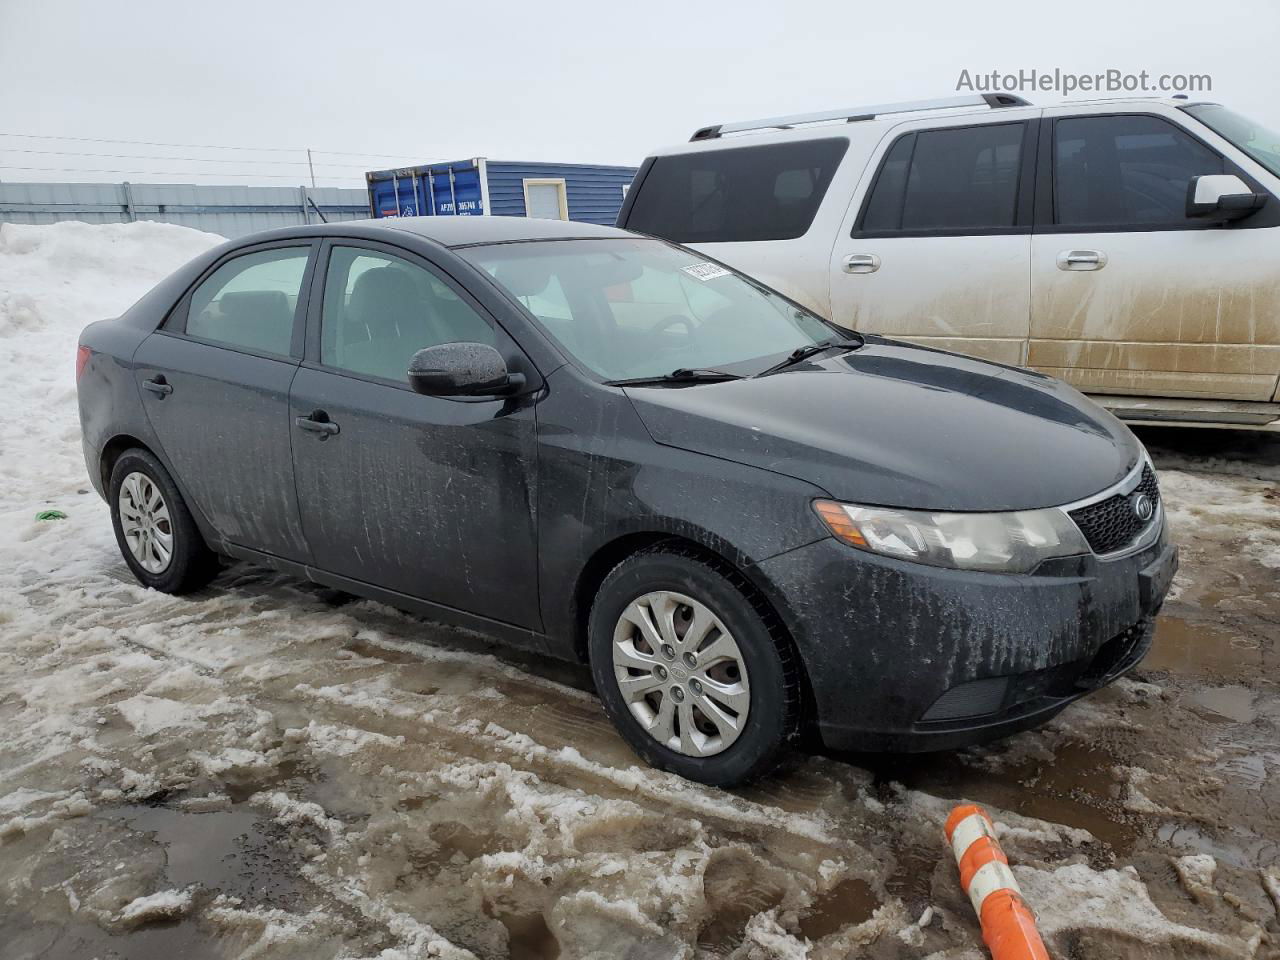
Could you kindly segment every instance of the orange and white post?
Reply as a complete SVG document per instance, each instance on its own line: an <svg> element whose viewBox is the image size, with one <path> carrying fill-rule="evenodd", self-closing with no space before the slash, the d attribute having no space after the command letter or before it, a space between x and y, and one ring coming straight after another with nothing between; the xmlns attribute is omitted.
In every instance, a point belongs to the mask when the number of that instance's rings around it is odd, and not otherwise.
<svg viewBox="0 0 1280 960"><path fill-rule="evenodd" d="M994 960L1051 960L1036 927L1034 914L1024 900L1006 857L996 838L992 821L979 805L956 806L947 819L945 830L959 868L961 885L968 896L979 919L985 942Z"/></svg>

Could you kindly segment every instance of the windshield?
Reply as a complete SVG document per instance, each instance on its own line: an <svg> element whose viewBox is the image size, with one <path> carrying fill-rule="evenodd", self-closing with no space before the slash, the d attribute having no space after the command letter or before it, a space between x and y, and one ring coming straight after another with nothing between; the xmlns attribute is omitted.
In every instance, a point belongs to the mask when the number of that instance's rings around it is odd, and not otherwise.
<svg viewBox="0 0 1280 960"><path fill-rule="evenodd" d="M757 373L795 349L840 336L836 330L817 317L737 273L663 241L644 239L586 239L486 245L458 251L524 304L544 328L567 352L603 379L610 381L664 376L679 368L712 368L746 374Z"/></svg>
<svg viewBox="0 0 1280 960"><path fill-rule="evenodd" d="M1243 151L1274 175L1280 176L1280 135L1273 131L1218 104L1199 104L1182 108Z"/></svg>

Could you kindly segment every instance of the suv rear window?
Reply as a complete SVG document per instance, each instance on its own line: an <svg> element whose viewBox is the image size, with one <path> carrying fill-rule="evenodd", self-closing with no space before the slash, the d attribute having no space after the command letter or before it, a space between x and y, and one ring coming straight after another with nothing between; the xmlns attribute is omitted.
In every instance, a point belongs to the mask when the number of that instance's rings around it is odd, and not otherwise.
<svg viewBox="0 0 1280 960"><path fill-rule="evenodd" d="M1024 122L967 127L952 127L905 134L888 151L862 216L860 230L866 234L954 232L996 230L1012 227L1015 222Z"/></svg>
<svg viewBox="0 0 1280 960"><path fill-rule="evenodd" d="M701 152L655 159L637 192L625 226L631 230L685 243L779 240L801 237L809 228L848 145L846 137Z"/></svg>

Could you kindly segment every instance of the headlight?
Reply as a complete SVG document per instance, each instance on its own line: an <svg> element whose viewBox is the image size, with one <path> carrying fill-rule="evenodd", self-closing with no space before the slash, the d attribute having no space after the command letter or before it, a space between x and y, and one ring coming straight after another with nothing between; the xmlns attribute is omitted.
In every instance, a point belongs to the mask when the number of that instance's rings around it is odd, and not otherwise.
<svg viewBox="0 0 1280 960"><path fill-rule="evenodd" d="M950 568L1011 573L1028 573L1045 559L1089 553L1089 546L1075 524L1060 509L1049 509L1000 513L956 513L915 511L863 506L820 500L814 502L815 510L835 537L854 547L901 559Z"/></svg>

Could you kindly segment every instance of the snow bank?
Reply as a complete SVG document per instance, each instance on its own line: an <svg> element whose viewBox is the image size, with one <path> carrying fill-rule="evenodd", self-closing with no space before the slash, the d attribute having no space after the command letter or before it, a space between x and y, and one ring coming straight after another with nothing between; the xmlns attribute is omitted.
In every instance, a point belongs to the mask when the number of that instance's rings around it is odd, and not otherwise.
<svg viewBox="0 0 1280 960"><path fill-rule="evenodd" d="M0 509L18 502L33 515L42 505L32 497L51 497L84 487L85 478L80 449L74 377L76 346L81 329L92 321L119 315L160 280L193 257L224 241L222 237L174 225L149 222L98 225L63 221L52 225L0 224L0 383L4 384L7 414L0 422Z"/></svg>

